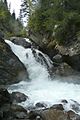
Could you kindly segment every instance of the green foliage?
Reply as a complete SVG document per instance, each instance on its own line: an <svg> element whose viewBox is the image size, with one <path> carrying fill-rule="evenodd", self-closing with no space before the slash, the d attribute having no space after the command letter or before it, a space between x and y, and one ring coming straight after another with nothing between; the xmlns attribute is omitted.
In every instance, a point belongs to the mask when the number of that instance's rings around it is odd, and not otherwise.
<svg viewBox="0 0 80 120"><path fill-rule="evenodd" d="M1 0L0 3L0 30L4 35L4 37L8 37L6 38L13 36L24 35L25 37L25 34L26 30L23 31L25 32L22 32L23 28L23 26L20 21L21 20L17 20L15 17L15 13L13 10L12 16L9 10L8 9L7 3L6 0L2 1L4 0Z"/></svg>
<svg viewBox="0 0 80 120"><path fill-rule="evenodd" d="M66 14L64 19L62 20L64 21L61 21L60 25L56 28L55 33L55 37L58 41L60 43L68 43L72 41L73 39L76 40L77 38L77 32L80 31L80 15L78 13L72 12L70 12Z"/></svg>
<svg viewBox="0 0 80 120"><path fill-rule="evenodd" d="M28 25L30 30L31 28L34 31L36 31L40 33L42 30L42 33L47 33L47 32L51 35L50 38L55 32L54 37L54 39L58 41L60 43L69 43L72 39L76 40L77 38L78 31L80 31L80 0L39 0L38 7L36 8L34 13L30 16ZM57 26L55 29L56 24Z"/></svg>

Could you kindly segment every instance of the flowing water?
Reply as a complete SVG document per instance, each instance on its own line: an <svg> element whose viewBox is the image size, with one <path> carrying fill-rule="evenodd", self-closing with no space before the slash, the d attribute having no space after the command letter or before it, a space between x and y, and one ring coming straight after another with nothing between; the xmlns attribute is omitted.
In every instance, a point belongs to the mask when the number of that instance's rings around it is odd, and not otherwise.
<svg viewBox="0 0 80 120"><path fill-rule="evenodd" d="M74 80L72 81L76 81L77 79L77 78L73 76L73 79L72 77L58 78L52 77L54 78L50 78L49 72L46 66L45 62L44 62L37 58L41 57L37 55L40 53L44 57L47 62L48 67L52 67L52 63L48 57L44 54L38 50L36 49L35 48L36 53L35 56L30 48L28 48L26 49L21 46L15 44L7 40L4 41L8 44L9 44L12 50L15 54L25 66L26 67L29 74L29 76L30 80L24 80L17 84L13 85L8 88L9 92L18 91L27 95L30 98L26 101L21 103L24 107L30 106L34 106L36 103L41 102L46 103L48 107L54 104L62 102L60 101L63 100L67 100L68 102L68 104L64 104L64 108L67 110L72 109L72 105L75 104L73 105L77 104L78 108L78 111L75 112L79 113L80 112L80 108L78 103L80 103L80 84L75 84L72 82L68 83L67 81ZM61 82L64 81L66 82ZM43 64L41 63L43 62ZM76 101L78 102L75 102Z"/></svg>

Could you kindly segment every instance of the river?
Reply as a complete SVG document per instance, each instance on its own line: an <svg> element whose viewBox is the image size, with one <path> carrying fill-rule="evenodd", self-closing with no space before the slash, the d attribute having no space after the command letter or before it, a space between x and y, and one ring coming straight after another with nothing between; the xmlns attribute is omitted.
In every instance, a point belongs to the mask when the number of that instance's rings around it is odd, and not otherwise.
<svg viewBox="0 0 80 120"><path fill-rule="evenodd" d="M25 66L26 67L29 74L29 80L23 80L19 83L17 84L11 85L8 89L9 92L18 91L22 93L23 93L29 97L29 100L26 101L21 103L21 105L25 107L30 106L34 106L36 103L41 102L47 104L47 108L48 107L52 105L57 103L61 103L62 100L67 100L68 102L68 104L64 105L65 110L73 109L71 108L71 104L75 103L76 100L79 104L80 102L80 84L79 84L72 82L66 82L69 81L77 81L77 77L63 77L65 78L59 77L55 77L51 78L49 74L49 72L44 62L42 65L41 62L42 59L38 61L34 55L31 49L29 48L25 49L24 47L17 45L8 40L5 40L6 43L9 44L9 45L14 53L20 60ZM49 68L50 67L52 66L52 61L44 54L40 51L36 49L35 49L37 57L38 59L38 55L39 53L43 55L47 62ZM78 112L79 114L80 110L76 112Z"/></svg>

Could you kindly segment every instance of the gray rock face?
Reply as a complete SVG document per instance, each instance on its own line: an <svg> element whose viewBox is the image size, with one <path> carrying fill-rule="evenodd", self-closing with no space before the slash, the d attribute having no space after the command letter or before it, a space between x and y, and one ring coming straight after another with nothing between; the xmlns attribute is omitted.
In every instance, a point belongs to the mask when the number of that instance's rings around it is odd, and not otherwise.
<svg viewBox="0 0 80 120"><path fill-rule="evenodd" d="M13 52L12 52L10 47L3 41L5 40L0 40L0 84L5 84L3 85L8 84L10 84L18 82L22 80L24 80L28 78L28 74L26 69L22 63L20 61L17 56L15 56Z"/></svg>
<svg viewBox="0 0 80 120"><path fill-rule="evenodd" d="M57 46L55 47L58 51L59 49L59 52L62 56L63 61L67 63L69 65L75 70L80 71L80 40L78 40L74 42L70 45L66 46L55 45Z"/></svg>
<svg viewBox="0 0 80 120"><path fill-rule="evenodd" d="M70 66L66 63L62 62L64 63L58 64L58 66L56 66L54 72L55 74L61 76L65 76L76 75L80 74L78 72L71 68L71 66Z"/></svg>
<svg viewBox="0 0 80 120"><path fill-rule="evenodd" d="M80 54L78 54L71 56L67 55L63 55L63 61L64 61L74 69L78 71L80 71Z"/></svg>
<svg viewBox="0 0 80 120"><path fill-rule="evenodd" d="M10 40L14 43L18 45L20 45L26 48L31 48L31 43L26 41L25 38L17 37L11 37Z"/></svg>
<svg viewBox="0 0 80 120"><path fill-rule="evenodd" d="M74 41L65 46L63 45L58 45L58 43L54 40L50 41L48 37L47 36L47 35L36 33L38 34L33 34L33 32L31 32L29 37L37 44L41 47L41 49L44 53L48 54L51 59L56 62L62 62L62 61L66 63L70 66L73 67L71 68L77 71L80 71L80 38L79 38L75 41L71 40ZM62 56L62 58L59 57L61 56L56 56L57 54L61 54Z"/></svg>

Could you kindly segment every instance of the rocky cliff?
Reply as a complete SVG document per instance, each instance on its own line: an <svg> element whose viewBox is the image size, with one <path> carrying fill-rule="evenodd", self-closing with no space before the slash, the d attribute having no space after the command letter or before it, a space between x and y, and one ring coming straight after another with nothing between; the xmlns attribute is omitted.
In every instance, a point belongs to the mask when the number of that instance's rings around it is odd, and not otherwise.
<svg viewBox="0 0 80 120"><path fill-rule="evenodd" d="M28 74L26 69L22 63L20 61L17 56L15 56L13 52L12 53L11 49L5 42L1 37L0 40L0 84L11 84L17 82L21 81L19 80L24 80L28 78Z"/></svg>

